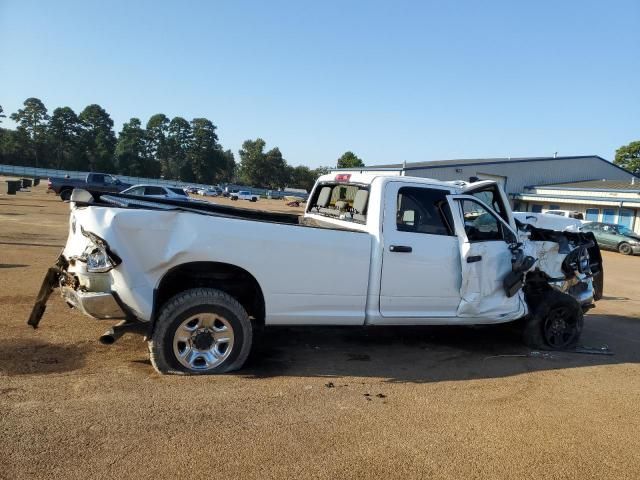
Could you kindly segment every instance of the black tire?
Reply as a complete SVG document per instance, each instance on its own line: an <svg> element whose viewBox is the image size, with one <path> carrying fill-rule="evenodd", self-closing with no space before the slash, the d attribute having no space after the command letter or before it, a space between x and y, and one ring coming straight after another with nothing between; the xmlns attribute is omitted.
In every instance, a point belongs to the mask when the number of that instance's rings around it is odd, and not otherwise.
<svg viewBox="0 0 640 480"><path fill-rule="evenodd" d="M250 201L253 202L257 202L257 198L256 197L252 197Z"/></svg>
<svg viewBox="0 0 640 480"><path fill-rule="evenodd" d="M633 254L633 250L630 244L626 242L621 242L618 246L618 250L620 254L627 255L631 255Z"/></svg>
<svg viewBox="0 0 640 480"><path fill-rule="evenodd" d="M59 195L61 200L64 201L69 201L71 197L72 191L72 189L67 189L69 188L61 190Z"/></svg>
<svg viewBox="0 0 640 480"><path fill-rule="evenodd" d="M601 300L603 296L604 284L604 275L603 271L601 271L593 277L594 300L597 301Z"/></svg>
<svg viewBox="0 0 640 480"><path fill-rule="evenodd" d="M238 197L232 196L231 199L233 201L237 201L238 199Z"/></svg>
<svg viewBox="0 0 640 480"><path fill-rule="evenodd" d="M235 299L225 292L216 289L198 288L184 291L173 297L161 308L153 336L148 342L151 363L158 372L164 374L218 374L233 371L242 367L250 352L253 339L253 328L247 312ZM213 368L205 369L199 369L189 368L181 363L174 350L174 337L179 327L188 319L199 314L212 314L224 318L232 328L233 340L231 350L226 358ZM191 348L197 353L197 348Z"/></svg>
<svg viewBox="0 0 640 480"><path fill-rule="evenodd" d="M534 305L530 305L531 312L525 323L523 334L523 342L531 348L555 350L566 350L576 346L582 332L584 321L583 313L579 303L569 295L552 289L547 291L536 299Z"/></svg>

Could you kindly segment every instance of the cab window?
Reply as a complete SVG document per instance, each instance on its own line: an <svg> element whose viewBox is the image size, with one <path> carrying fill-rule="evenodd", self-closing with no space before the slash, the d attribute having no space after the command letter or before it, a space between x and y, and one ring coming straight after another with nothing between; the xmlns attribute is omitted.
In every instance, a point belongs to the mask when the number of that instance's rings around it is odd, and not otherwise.
<svg viewBox="0 0 640 480"><path fill-rule="evenodd" d="M506 240L506 234L504 226L495 216L479 203L471 200L459 200L463 216L465 232L469 242L494 241L500 240L502 241Z"/></svg>
<svg viewBox="0 0 640 480"><path fill-rule="evenodd" d="M396 221L398 231L450 236L454 235L452 218L444 190L414 187L403 187L398 190Z"/></svg>
<svg viewBox="0 0 640 480"><path fill-rule="evenodd" d="M493 209L505 222L509 223L509 218L501 196L496 185L491 185L480 191L470 192L469 194L481 201Z"/></svg>
<svg viewBox="0 0 640 480"><path fill-rule="evenodd" d="M122 192L131 195L143 195L143 193L144 187L134 187L136 188L132 188L125 192Z"/></svg>
<svg viewBox="0 0 640 480"><path fill-rule="evenodd" d="M160 195L164 195L166 194L165 190L161 187L151 186L146 186L145 189L145 195L152 196L150 195L156 196Z"/></svg>
<svg viewBox="0 0 640 480"><path fill-rule="evenodd" d="M369 191L368 187L363 185L339 183L333 184L326 183L317 188L315 193L309 204L308 212L318 214L329 217L336 217L346 221L352 221L358 223L366 223L369 195Z"/></svg>

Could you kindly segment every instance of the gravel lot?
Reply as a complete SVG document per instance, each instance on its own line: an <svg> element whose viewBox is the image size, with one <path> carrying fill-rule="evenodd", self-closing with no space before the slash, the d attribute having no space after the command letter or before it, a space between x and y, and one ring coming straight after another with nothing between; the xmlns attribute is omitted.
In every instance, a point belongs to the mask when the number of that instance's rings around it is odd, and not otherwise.
<svg viewBox="0 0 640 480"><path fill-rule="evenodd" d="M112 346L101 346L96 340L113 322L96 322L68 309L57 296L51 301L38 331L31 330L25 323L43 275L65 242L69 209L41 185L30 192L0 198L0 477L9 479L58 478L188 478L226 476L238 478L503 478L507 479L580 478L640 478L640 259L605 252L605 298L585 319L584 345L609 345L615 356L567 354L532 355L507 328L282 328L270 330L242 373L213 377L158 376L149 364L146 344L137 336L126 336ZM271 207L293 212L280 201L241 204L247 208Z"/></svg>

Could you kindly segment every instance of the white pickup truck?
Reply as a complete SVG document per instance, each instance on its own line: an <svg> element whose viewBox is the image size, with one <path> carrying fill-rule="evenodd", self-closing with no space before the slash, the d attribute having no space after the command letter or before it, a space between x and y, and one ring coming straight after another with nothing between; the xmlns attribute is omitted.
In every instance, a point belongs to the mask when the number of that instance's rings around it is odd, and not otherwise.
<svg viewBox="0 0 640 480"><path fill-rule="evenodd" d="M516 223L505 195L493 180L467 183L351 172L320 176L309 198L304 215L270 213L232 207L75 190L72 196L68 241L60 257L46 276L28 322L37 328L51 291L58 286L66 302L94 319L124 319L100 338L110 344L126 331L145 334L154 366L160 373L219 373L241 368L249 353L255 328L273 325L466 325L521 321L525 342L539 348L566 349L576 345L583 326L583 312L594 305L594 280L603 285L600 251L591 234L545 230Z"/></svg>
<svg viewBox="0 0 640 480"><path fill-rule="evenodd" d="M255 194L253 194L249 191L237 191L239 192L231 193L230 195L230 199L233 200L246 200L251 202L255 202L259 200L259 196Z"/></svg>

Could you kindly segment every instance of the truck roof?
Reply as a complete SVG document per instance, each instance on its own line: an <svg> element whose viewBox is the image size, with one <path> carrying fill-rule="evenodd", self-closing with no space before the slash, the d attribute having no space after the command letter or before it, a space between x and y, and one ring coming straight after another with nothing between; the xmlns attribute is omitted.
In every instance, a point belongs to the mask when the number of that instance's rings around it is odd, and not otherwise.
<svg viewBox="0 0 640 480"><path fill-rule="evenodd" d="M429 178L400 175L396 172L369 172L358 170L349 171L342 170L320 176L317 182L329 182L342 181L346 183L372 184L374 180L381 178L384 182L400 179L407 182L438 186L445 186L451 188L461 188L469 183L461 180L449 181L443 181ZM343 176L349 175L348 180Z"/></svg>

